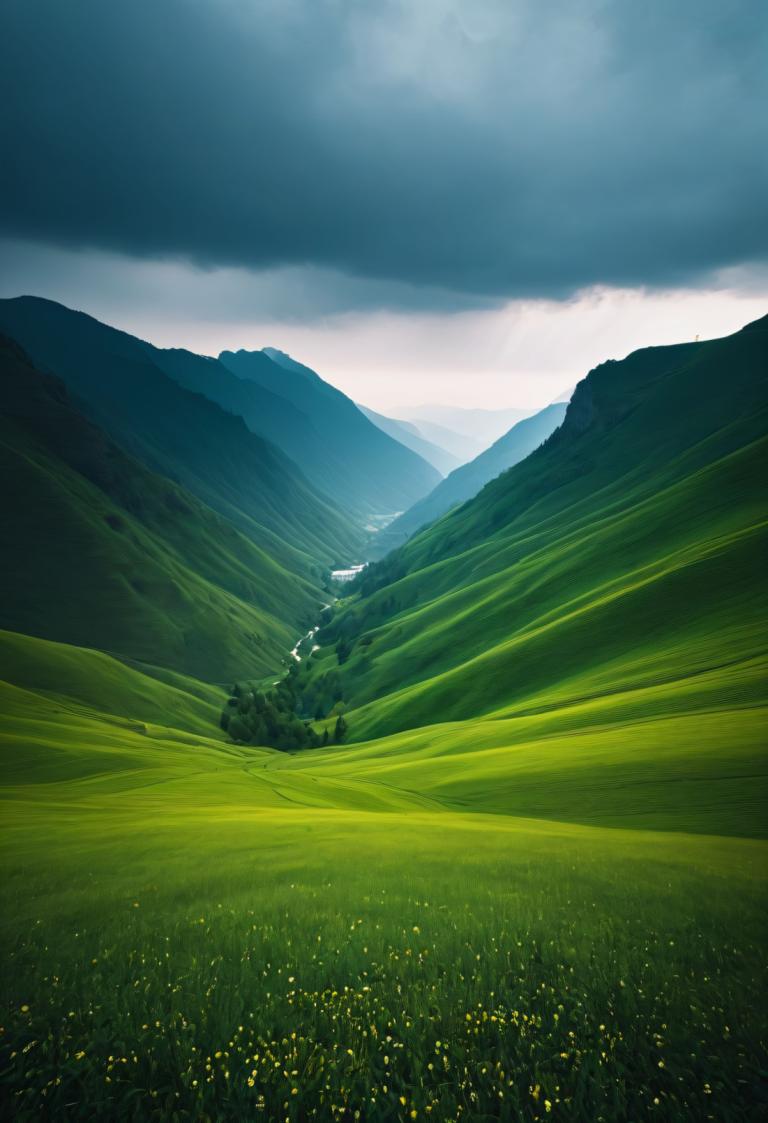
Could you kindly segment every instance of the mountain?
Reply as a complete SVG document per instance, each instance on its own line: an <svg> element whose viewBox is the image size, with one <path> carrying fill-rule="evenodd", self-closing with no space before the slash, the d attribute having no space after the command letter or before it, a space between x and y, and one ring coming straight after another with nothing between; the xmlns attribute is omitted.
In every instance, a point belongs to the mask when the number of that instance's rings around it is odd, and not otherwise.
<svg viewBox="0 0 768 1123"><path fill-rule="evenodd" d="M274 349L262 351L221 352L219 362L242 381L281 400L305 417L304 425L287 424L268 433L300 466L315 485L361 517L399 512L429 492L440 479L439 473L424 459L383 432L368 419L346 395L322 380L316 372Z"/></svg>
<svg viewBox="0 0 768 1123"><path fill-rule="evenodd" d="M255 382L240 378L215 358L197 354L181 348L160 349L145 343L147 352L153 363L178 384L215 402L228 412L242 417L249 429L276 446L299 466L298 457L307 461L306 449L315 450L315 459L328 458L328 450L307 413L283 397L264 388ZM316 480L311 463L309 468L314 486L322 490L321 481ZM322 447L321 455L316 451Z"/></svg>
<svg viewBox="0 0 768 1123"><path fill-rule="evenodd" d="M17 343L0 336L0 452L5 486L0 523L0 579L4 593L0 602L0 628L106 652L128 660L167 669L209 681L227 681L247 670L260 675L275 669L301 629L315 617L322 591L303 563L286 570L269 553L186 490L125 454L103 431L77 409L60 379L36 370ZM48 658L51 648L32 649Z"/></svg>
<svg viewBox="0 0 768 1123"><path fill-rule="evenodd" d="M417 427L410 422L389 418L358 403L358 408L375 425L384 432L419 455L429 463L444 477L461 463L458 457L421 436Z"/></svg>
<svg viewBox="0 0 768 1123"><path fill-rule="evenodd" d="M476 456L509 430L516 423L529 415L531 411L519 408L491 409L446 406L435 403L412 407L404 407L398 413L416 425L420 432L443 447L450 447L464 462ZM463 456L458 450L462 448L466 450ZM447 446L446 441L453 442Z"/></svg>
<svg viewBox="0 0 768 1123"><path fill-rule="evenodd" d="M421 417L408 419L422 438L444 449L461 464L465 463L481 453L488 443L474 436L456 431Z"/></svg>
<svg viewBox="0 0 768 1123"><path fill-rule="evenodd" d="M473 460L455 469L427 496L394 521L376 537L376 545L379 555L402 544L419 529L433 522L451 509L476 495L484 485L529 455L561 424L566 412L566 403L555 403L531 417L520 421L490 447Z"/></svg>
<svg viewBox="0 0 768 1123"><path fill-rule="evenodd" d="M87 415L124 449L152 470L176 482L232 522L281 566L312 579L319 586L327 566L355 555L362 537L349 518L329 499L320 495L282 451L249 430L241 417L229 412L199 392L192 392L167 375L155 360L154 350L140 340L53 302L29 296L0 301L0 331L17 340L37 367L60 377Z"/></svg>
<svg viewBox="0 0 768 1123"><path fill-rule="evenodd" d="M680 830L764 833L766 624L766 532L764 482L768 447L768 322L767 318L732 336L704 343L648 348L596 368L577 386L561 427L535 452L362 576L357 595L341 606L306 674L305 704L322 708L342 694L351 738L360 744L361 778L374 776L470 809Z"/></svg>

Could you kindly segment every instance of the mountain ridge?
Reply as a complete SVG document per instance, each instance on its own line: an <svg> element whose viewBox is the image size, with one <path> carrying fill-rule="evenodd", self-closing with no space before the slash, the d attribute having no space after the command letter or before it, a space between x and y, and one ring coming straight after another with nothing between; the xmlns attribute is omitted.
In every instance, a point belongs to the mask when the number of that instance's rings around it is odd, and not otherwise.
<svg viewBox="0 0 768 1123"><path fill-rule="evenodd" d="M318 563L330 565L357 548L363 536L333 502L320 494L278 447L250 430L241 416L227 411L205 395L182 386L154 363L149 345L90 316L40 298L0 299L0 329L20 343L37 367L59 376L87 410L89 416L126 450L151 469L178 482L231 521L256 542L269 547L279 562L319 573Z"/></svg>
<svg viewBox="0 0 768 1123"><path fill-rule="evenodd" d="M391 514L404 509L439 482L440 475L426 460L375 426L344 393L325 381L314 371L281 352L270 349L275 359L265 352L241 350L236 352L222 351L218 360L238 378L261 387L306 413L317 435L315 442L299 438L293 433L285 433L284 447L312 479L322 481L324 489L361 516Z"/></svg>

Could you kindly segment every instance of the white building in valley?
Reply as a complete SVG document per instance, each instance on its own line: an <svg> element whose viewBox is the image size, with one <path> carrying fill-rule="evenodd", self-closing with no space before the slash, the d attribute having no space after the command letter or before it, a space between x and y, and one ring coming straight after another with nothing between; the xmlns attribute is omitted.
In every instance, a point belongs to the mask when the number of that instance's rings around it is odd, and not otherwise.
<svg viewBox="0 0 768 1123"><path fill-rule="evenodd" d="M344 583L351 581L366 567L367 563L356 565L348 568L335 570L331 572L331 576L332 580Z"/></svg>

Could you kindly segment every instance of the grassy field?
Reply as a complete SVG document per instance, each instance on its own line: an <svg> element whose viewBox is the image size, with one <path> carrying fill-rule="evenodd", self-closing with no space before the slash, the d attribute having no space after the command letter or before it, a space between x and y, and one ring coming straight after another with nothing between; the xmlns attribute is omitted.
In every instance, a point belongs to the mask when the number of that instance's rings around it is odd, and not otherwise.
<svg viewBox="0 0 768 1123"><path fill-rule="evenodd" d="M423 730L373 743L294 755L227 745L204 735L208 700L189 697L187 733L119 714L136 706L141 674L112 689L113 717L96 714L84 696L96 670L80 679L72 675L66 698L39 680L34 690L10 686L5 700L2 931L5 962L2 1055L4 1117L18 1119L367 1120L758 1120L766 1110L764 950L766 844L758 839L697 834L715 822L724 835L754 834L759 797L746 781L735 801L719 771L699 777L707 799L692 800L690 786L672 784L666 819L684 830L638 830L636 773L605 780L599 760L564 770L566 745L557 746L550 776L536 775L533 741L508 749L507 787L501 784L501 747L511 730L503 720L488 727ZM147 693L162 708L182 685L151 682ZM510 783L518 767L531 792L549 793L545 811L524 798L525 783ZM612 828L563 821L590 808ZM662 761L647 750L649 776Z"/></svg>

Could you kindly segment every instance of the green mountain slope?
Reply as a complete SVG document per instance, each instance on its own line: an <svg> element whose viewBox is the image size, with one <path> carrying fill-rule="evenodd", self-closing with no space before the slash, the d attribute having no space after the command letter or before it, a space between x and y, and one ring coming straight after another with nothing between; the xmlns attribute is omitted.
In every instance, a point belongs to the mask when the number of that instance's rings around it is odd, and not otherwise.
<svg viewBox="0 0 768 1123"><path fill-rule="evenodd" d="M0 627L108 652L213 681L224 681L253 668L253 673L272 671L317 610L322 590L298 551L285 550L300 563L289 571L234 526L175 483L151 471L125 453L74 408L61 381L35 370L14 342L4 339L0 345L0 452L5 490L0 519Z"/></svg>
<svg viewBox="0 0 768 1123"><path fill-rule="evenodd" d="M547 439L563 420L566 410L566 403L556 403L547 407L531 417L518 422L492 445L473 460L456 468L428 495L391 523L375 540L380 554L401 545L419 529L428 525L454 507L473 497L490 481L525 458Z"/></svg>
<svg viewBox="0 0 768 1123"><path fill-rule="evenodd" d="M363 515L390 514L404 510L439 483L440 475L426 460L385 433L370 421L346 395L322 380L316 372L274 349L263 351L221 352L220 361L237 376L284 400L309 418L314 431L313 439L294 427L288 426L273 437L302 468L310 480L350 508Z"/></svg>
<svg viewBox="0 0 768 1123"><path fill-rule="evenodd" d="M321 496L281 451L248 430L242 418L229 413L199 393L192 393L167 376L152 359L151 350L140 340L50 301L25 297L0 301L0 329L19 342L39 368L58 375L83 404L90 417L144 465L176 481L226 517L268 551L279 565L319 574L319 568L349 556L360 543L360 534L332 501Z"/></svg>
<svg viewBox="0 0 768 1123"><path fill-rule="evenodd" d="M421 456L436 468L441 475L445 476L461 464L458 457L421 436L416 426L409 422L388 417L359 404L358 408L380 429Z"/></svg>
<svg viewBox="0 0 768 1123"><path fill-rule="evenodd" d="M757 824L765 792L766 554L765 480L767 432L768 319L713 343L647 349L596 369L578 386L563 425L539 450L365 574L358 593L321 637L326 644L342 639L343 663L329 645L316 655L305 687L308 706L332 702L329 690L344 693L353 741L429 726L376 744L381 759L413 745L417 736L426 756L469 753L457 775L457 800L488 808L541 814L542 803L528 802L516 773L521 761L540 773L550 758L564 781L592 766L611 808L619 781L630 786L637 809L652 820L664 803L638 798L643 773L700 782L699 800L716 798L707 777L732 778L742 793L724 814L731 824ZM568 814L583 819L600 808L576 797ZM411 760L400 775L419 789L425 774ZM444 760L431 775L439 788L450 773ZM448 743L435 722L453 722Z"/></svg>
<svg viewBox="0 0 768 1123"><path fill-rule="evenodd" d="M250 430L271 442L298 464L295 453L302 455L304 449L323 447L326 456L332 456L332 452L306 412L283 397L264 388L254 381L240 378L216 358L196 354L181 348L161 349L147 344L146 349L153 362L177 383L192 391L203 395L229 412L241 416ZM313 483L322 490L322 481L313 476Z"/></svg>

